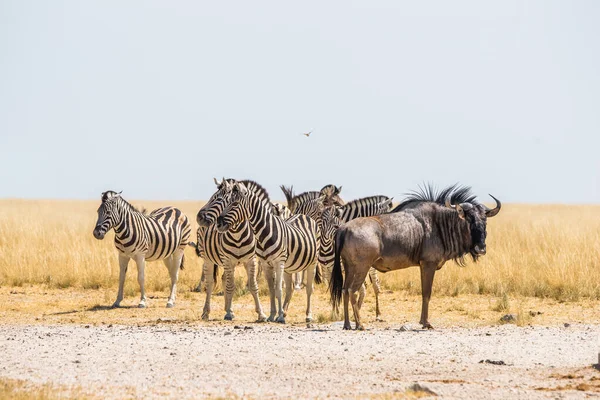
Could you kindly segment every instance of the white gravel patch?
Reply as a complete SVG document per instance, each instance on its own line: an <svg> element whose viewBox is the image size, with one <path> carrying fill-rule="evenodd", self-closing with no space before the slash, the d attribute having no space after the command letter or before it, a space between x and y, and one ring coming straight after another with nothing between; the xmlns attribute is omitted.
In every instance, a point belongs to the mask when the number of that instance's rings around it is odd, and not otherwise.
<svg viewBox="0 0 600 400"><path fill-rule="evenodd" d="M0 377L87 388L104 397L119 398L130 388L139 397L172 397L185 398L243 396L254 398L329 397L362 397L385 393L403 392L416 381L444 398L532 398L583 397L599 393L579 391L539 391L538 387L556 387L565 383L549 377L576 368L587 368L588 374L596 373L590 366L598 361L599 325L574 325L567 327L519 327L509 325L480 328L444 328L431 331L374 328L363 332L341 330L341 322L310 329L272 324L250 324L237 329L232 326L173 325L163 324L142 327L120 326L0 326ZM503 361L506 365L480 364L481 360Z"/></svg>

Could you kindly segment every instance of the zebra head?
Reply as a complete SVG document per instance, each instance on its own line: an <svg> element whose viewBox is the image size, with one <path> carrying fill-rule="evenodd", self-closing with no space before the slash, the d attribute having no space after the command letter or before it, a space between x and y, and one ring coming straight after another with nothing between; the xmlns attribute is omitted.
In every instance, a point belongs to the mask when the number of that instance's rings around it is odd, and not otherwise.
<svg viewBox="0 0 600 400"><path fill-rule="evenodd" d="M213 194L209 200L199 211L197 215L197 224L202 227L207 227L213 224L221 213L231 193L235 180L223 178L219 183L215 177L214 181L217 186L217 191Z"/></svg>
<svg viewBox="0 0 600 400"><path fill-rule="evenodd" d="M108 191L102 193L101 198L102 202L97 211L98 217L95 228L93 232L94 237L99 240L102 240L107 232L115 226L119 219L119 201L121 192Z"/></svg>
<svg viewBox="0 0 600 400"><path fill-rule="evenodd" d="M339 228L343 223L338 216L339 212L338 207L334 206L328 206L322 211L320 221L320 225L321 237L331 239L335 237L335 234Z"/></svg>
<svg viewBox="0 0 600 400"><path fill-rule="evenodd" d="M342 186L338 187L332 184L325 185L320 191L320 195L325 197L325 206L338 205L343 205L345 204L339 195L342 189Z"/></svg>
<svg viewBox="0 0 600 400"><path fill-rule="evenodd" d="M247 205L246 202L249 191L242 183L236 182L233 186L228 200L223 210L217 219L217 230L222 233L235 228L244 221L248 219Z"/></svg>

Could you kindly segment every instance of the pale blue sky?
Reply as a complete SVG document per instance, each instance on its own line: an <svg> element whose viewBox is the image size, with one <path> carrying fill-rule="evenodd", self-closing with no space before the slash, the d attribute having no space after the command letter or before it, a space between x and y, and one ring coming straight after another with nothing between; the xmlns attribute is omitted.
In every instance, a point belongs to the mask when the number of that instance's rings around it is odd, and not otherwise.
<svg viewBox="0 0 600 400"><path fill-rule="evenodd" d="M214 191L213 177L251 178L264 185L275 199L283 199L278 184L293 184L298 191L317 190L327 182L342 185L345 199L381 193L398 198L425 180L441 186L457 182L471 185L486 202L488 192L507 202L600 202L600 1L378 1L249 2L149 1L0 1L0 197L49 198L97 198L106 189L122 190L127 199L206 199ZM310 139L300 133L315 128Z"/></svg>

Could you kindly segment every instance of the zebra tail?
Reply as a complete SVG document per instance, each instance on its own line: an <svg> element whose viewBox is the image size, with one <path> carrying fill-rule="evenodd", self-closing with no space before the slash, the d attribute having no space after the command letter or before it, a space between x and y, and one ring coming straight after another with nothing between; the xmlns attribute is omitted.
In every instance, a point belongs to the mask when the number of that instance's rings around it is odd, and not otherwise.
<svg viewBox="0 0 600 400"><path fill-rule="evenodd" d="M292 201L294 196L293 191L293 186L290 186L289 188L283 185L280 186L280 187L286 198L288 208L292 209Z"/></svg>
<svg viewBox="0 0 600 400"><path fill-rule="evenodd" d="M330 301L336 312L339 310L339 306L342 297L344 280L340 258L340 254L343 248L345 239L346 231L343 227L337 231L335 239L335 256L331 279L329 284L330 296L331 296Z"/></svg>
<svg viewBox="0 0 600 400"><path fill-rule="evenodd" d="M317 261L314 280L316 284L320 284L323 282L322 275L322 268L320 263L318 262Z"/></svg>

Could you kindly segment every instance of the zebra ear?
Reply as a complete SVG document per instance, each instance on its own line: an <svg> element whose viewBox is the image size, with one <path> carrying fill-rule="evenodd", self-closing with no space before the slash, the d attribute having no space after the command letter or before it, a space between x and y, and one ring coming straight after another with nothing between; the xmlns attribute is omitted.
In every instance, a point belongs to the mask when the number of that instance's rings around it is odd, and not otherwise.
<svg viewBox="0 0 600 400"><path fill-rule="evenodd" d="M334 194L340 194L342 190L342 186L338 186L340 187L336 187L336 193Z"/></svg>
<svg viewBox="0 0 600 400"><path fill-rule="evenodd" d="M216 178L212 178L214 179L214 184L215 182L216 186L220 186L220 184Z"/></svg>
<svg viewBox="0 0 600 400"><path fill-rule="evenodd" d="M393 198L390 198L381 203L381 208L384 209L389 209L392 205Z"/></svg>
<svg viewBox="0 0 600 400"><path fill-rule="evenodd" d="M122 192L123 191L121 191L117 193L117 197L118 195L120 198L120 196Z"/></svg>

